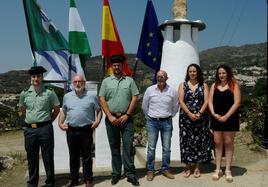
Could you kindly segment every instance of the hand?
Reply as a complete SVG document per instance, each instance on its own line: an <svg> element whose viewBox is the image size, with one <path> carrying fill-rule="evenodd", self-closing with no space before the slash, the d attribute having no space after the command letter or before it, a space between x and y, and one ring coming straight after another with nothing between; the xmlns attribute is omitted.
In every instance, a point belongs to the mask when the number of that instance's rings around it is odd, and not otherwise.
<svg viewBox="0 0 268 187"><path fill-rule="evenodd" d="M122 115L118 120L119 120L119 124L122 125L128 120L129 116L126 114Z"/></svg>
<svg viewBox="0 0 268 187"><path fill-rule="evenodd" d="M194 114L190 112L189 112L188 116L190 117L191 121L196 121L198 119L196 115L197 114Z"/></svg>
<svg viewBox="0 0 268 187"><path fill-rule="evenodd" d="M68 125L64 124L66 123L63 123L59 124L60 129L64 131L68 130Z"/></svg>
<svg viewBox="0 0 268 187"><path fill-rule="evenodd" d="M116 117L115 118L112 114L108 119L112 125L119 125L119 121Z"/></svg>
<svg viewBox="0 0 268 187"><path fill-rule="evenodd" d="M226 115L222 116L218 119L218 120L223 123L227 121L229 117Z"/></svg>
<svg viewBox="0 0 268 187"><path fill-rule="evenodd" d="M215 119L219 121L219 120L222 116L218 114L214 113L213 116Z"/></svg>
<svg viewBox="0 0 268 187"><path fill-rule="evenodd" d="M200 113L196 113L195 115L197 119L200 119L201 118L201 114Z"/></svg>
<svg viewBox="0 0 268 187"><path fill-rule="evenodd" d="M99 123L100 122L94 121L91 126L92 129L94 129L98 127Z"/></svg>

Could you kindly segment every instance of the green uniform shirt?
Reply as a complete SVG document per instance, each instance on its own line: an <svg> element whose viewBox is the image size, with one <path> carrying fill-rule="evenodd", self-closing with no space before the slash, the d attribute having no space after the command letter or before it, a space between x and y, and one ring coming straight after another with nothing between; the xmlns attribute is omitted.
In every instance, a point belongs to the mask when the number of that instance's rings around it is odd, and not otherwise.
<svg viewBox="0 0 268 187"><path fill-rule="evenodd" d="M19 106L24 106L26 109L26 115L25 122L30 124L33 123L42 122L46 121L51 120L51 116L52 110L55 106L59 106L60 104L57 96L54 91L50 89L43 85L39 91L40 92L36 92L33 86L30 86L30 88L21 92L19 102Z"/></svg>
<svg viewBox="0 0 268 187"><path fill-rule="evenodd" d="M119 79L117 79L113 74L112 76L105 78L102 83L99 93L99 96L104 96L107 102L109 109L111 113L116 113L118 112L123 113L127 112L128 107L132 98L132 96L138 95L139 93L138 89L133 79L129 77L124 76Z"/></svg>

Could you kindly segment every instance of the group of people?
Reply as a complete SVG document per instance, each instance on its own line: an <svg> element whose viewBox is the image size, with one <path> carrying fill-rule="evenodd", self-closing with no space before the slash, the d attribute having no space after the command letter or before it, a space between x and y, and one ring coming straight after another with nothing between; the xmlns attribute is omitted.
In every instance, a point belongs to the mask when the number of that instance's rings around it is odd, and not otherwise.
<svg viewBox="0 0 268 187"><path fill-rule="evenodd" d="M74 90L64 96L61 111L59 101L54 91L43 84L43 74L46 70L40 66L32 67L29 71L31 78L31 86L21 92L19 103L21 112L25 117L26 126L24 132L29 172L28 187L37 187L39 176L39 151L40 147L47 177L46 186L53 187L55 182L54 169L54 139L52 122L60 112L59 126L66 134L70 158L69 162L70 170L69 180L65 187L76 186L79 182L80 157L82 157L83 175L85 187L93 187L92 159L91 150L93 142L93 129L97 128L102 118L102 111L106 114L105 122L112 159L112 177L111 184L116 185L122 177L122 165L128 182L135 186L140 186L136 173L134 162L135 151L133 146L134 130L132 116L137 102L139 91L134 80L123 75L123 64L125 57L121 55L114 55L109 59L112 64L113 75L104 79L101 85L98 96L92 94L85 89L85 80L83 76L77 74L72 81ZM221 163L224 147L226 160L225 173L227 182L232 182L231 165L233 156L235 131L239 130L238 108L240 103L240 90L231 70L228 66L222 65L217 68L215 81L209 89L204 81L201 69L197 64L188 65L185 81L179 85L178 91L167 84L168 75L164 70L160 70L156 77L157 83L147 88L143 96L142 108L147 120L147 135L148 139L147 160L147 181L153 181L155 174L155 151L159 133L162 141L162 161L161 172L166 178L175 179L170 169L171 138L173 129L172 118L177 114L180 105L179 118L181 161L186 164L184 177L189 177L192 173L192 165L194 165L193 177L201 177L200 164L211 161L212 157L213 141L215 146L216 170L212 177L216 181L222 176ZM213 140L210 136L213 130ZM121 147L123 154L121 159Z"/></svg>
<svg viewBox="0 0 268 187"><path fill-rule="evenodd" d="M185 81L179 84L178 92L166 83L168 77L166 71L160 70L157 74L157 84L146 89L143 99L142 108L147 118L147 132L148 138L147 161L147 180L152 181L154 177L154 165L156 144L160 133L162 145L162 162L161 171L163 175L171 179L175 178L169 169L170 159L170 149L172 133L172 117L176 114L178 105L180 106L179 117L180 150L181 156L181 160L186 166L182 176L187 178L193 173L195 178L201 177L200 164L209 162L213 159L212 150L215 148L216 171L212 176L212 180L218 180L223 174L221 168L221 164L224 148L225 152L224 155L226 159L225 170L226 182L233 182L231 167L234 149L234 142L235 132L239 130L239 122L238 109L240 105L240 90L239 85L234 76L230 67L226 65L221 65L217 68L214 82L209 90L208 85L204 82L202 70L198 64L190 64L187 69Z"/></svg>

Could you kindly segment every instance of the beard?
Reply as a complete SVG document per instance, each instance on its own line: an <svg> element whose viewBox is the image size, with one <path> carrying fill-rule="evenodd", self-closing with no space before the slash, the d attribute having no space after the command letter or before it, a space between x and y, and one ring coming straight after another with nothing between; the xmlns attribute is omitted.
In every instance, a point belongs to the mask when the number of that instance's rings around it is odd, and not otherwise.
<svg viewBox="0 0 268 187"><path fill-rule="evenodd" d="M85 87L83 86L79 87L76 87L74 88L76 92L82 92L83 91Z"/></svg>

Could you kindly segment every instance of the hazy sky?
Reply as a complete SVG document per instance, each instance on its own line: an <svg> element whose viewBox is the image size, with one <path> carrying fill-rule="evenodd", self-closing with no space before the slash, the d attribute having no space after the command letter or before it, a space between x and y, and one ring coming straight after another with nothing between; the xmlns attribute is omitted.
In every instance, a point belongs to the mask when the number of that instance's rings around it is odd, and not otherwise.
<svg viewBox="0 0 268 187"><path fill-rule="evenodd" d="M266 0L188 0L188 19L192 21L197 20L201 20L206 23L207 28L199 33L199 41L198 45L199 51L220 46L227 45L239 46L245 44L259 43L267 41L267 4ZM32 60L24 13L22 4L22 0L1 0L0 13L1 32L0 37L1 64L0 73L6 72L10 70L15 70L28 69L32 64ZM147 0L110 0L110 6L126 53L136 53L145 11ZM101 25L103 0L76 0L77 7L88 36L93 56L101 55ZM69 0L37 0L47 15L67 39L68 37L68 26ZM159 23L163 23L164 21L173 19L172 12L172 8L173 0L152 0L158 17Z"/></svg>

